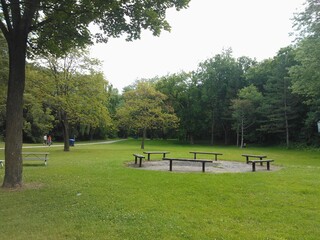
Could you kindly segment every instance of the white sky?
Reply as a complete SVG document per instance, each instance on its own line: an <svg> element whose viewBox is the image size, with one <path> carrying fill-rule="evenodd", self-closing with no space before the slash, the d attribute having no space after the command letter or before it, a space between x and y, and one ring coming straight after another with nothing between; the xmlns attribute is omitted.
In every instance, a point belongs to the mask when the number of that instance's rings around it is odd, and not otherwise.
<svg viewBox="0 0 320 240"><path fill-rule="evenodd" d="M196 70L199 63L220 53L223 49L232 48L234 57L246 56L257 59L258 61L275 56L279 49L289 45L294 38L288 36L292 29L292 21L293 13L301 10L305 0L191 0L189 8L179 11L171 10L167 11L167 19L172 28L171 32L162 32L161 37L155 37L149 32L143 32L141 39L131 42L126 42L124 37L109 40L108 44L98 44L91 48L91 56L100 59L103 63L103 71L107 80L121 92L122 88L131 84L138 79L159 76L186 71Z"/></svg>

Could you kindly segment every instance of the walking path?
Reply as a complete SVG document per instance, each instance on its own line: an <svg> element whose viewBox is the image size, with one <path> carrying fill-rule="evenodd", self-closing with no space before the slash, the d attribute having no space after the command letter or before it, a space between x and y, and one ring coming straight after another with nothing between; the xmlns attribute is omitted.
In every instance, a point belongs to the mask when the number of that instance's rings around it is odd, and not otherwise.
<svg viewBox="0 0 320 240"><path fill-rule="evenodd" d="M122 141L124 141L127 139L120 139L118 140L114 140L99 142L95 142L89 143L91 142L85 143L75 143L75 146L93 145L104 144L109 144ZM47 148L58 147L62 147L65 145L61 144L52 144L51 146L45 145L28 146L24 146L21 148L25 149L42 148ZM0 150L4 150L4 148L0 148Z"/></svg>

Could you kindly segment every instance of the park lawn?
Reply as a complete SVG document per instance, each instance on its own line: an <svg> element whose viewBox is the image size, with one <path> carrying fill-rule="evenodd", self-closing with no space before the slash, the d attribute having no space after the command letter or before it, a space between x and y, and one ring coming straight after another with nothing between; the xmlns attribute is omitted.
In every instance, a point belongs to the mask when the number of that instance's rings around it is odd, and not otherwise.
<svg viewBox="0 0 320 240"><path fill-rule="evenodd" d="M111 144L89 145L77 145L68 152L63 152L62 147L48 147L44 150L37 148L32 151L50 151L50 157L47 168L39 162L26 165L23 170L25 187L18 191L0 190L0 207L1 239L215 239L319 239L320 233L320 152L316 150L286 150L279 147L252 147L244 149L227 146L183 145L175 141L146 141L145 150L166 150L171 152L170 156L181 157L193 157L188 152L194 150L223 152L222 160L246 161L240 154L247 153L264 154L275 160L275 164L282 167L281 171L218 174L206 173L186 173L150 171L126 167L126 163L133 161L132 153L142 153L139 140L128 140ZM0 181L3 181L4 169L0 169Z"/></svg>

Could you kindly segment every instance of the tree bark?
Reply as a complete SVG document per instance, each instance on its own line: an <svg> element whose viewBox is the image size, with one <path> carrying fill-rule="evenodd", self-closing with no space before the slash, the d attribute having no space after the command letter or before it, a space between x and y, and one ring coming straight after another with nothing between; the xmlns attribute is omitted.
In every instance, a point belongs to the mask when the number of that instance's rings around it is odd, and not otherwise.
<svg viewBox="0 0 320 240"><path fill-rule="evenodd" d="M67 113L63 112L62 115L62 122L63 130L64 146L64 151L70 151L69 138L69 124L68 120Z"/></svg>
<svg viewBox="0 0 320 240"><path fill-rule="evenodd" d="M2 186L8 188L18 187L22 185L22 159L21 155L22 149L22 140L23 118L23 96L25 85L26 45L26 36L22 36L20 35L7 39L9 48L9 75L6 110L6 122L5 145L5 161L6 159L4 181Z"/></svg>
<svg viewBox="0 0 320 240"><path fill-rule="evenodd" d="M213 146L214 142L214 123L215 125L214 120L214 116L213 111L212 109L212 113L211 126L211 134L210 145Z"/></svg>
<svg viewBox="0 0 320 240"><path fill-rule="evenodd" d="M146 136L146 128L143 128L143 135L141 145L141 149L144 149Z"/></svg>
<svg viewBox="0 0 320 240"><path fill-rule="evenodd" d="M244 146L244 120L242 117L241 124L241 148L245 147Z"/></svg>

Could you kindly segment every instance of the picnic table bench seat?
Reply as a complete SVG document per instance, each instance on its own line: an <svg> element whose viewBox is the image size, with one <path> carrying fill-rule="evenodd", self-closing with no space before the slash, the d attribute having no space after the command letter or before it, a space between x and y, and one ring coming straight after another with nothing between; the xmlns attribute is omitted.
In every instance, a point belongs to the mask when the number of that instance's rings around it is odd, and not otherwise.
<svg viewBox="0 0 320 240"><path fill-rule="evenodd" d="M205 163L212 163L212 160L197 159L193 159L179 158L164 158L161 160L168 160L169 162L169 171L172 171L172 162L175 161L179 161L196 162L201 162L202 164L202 172L205 172Z"/></svg>
<svg viewBox="0 0 320 240"><path fill-rule="evenodd" d="M194 159L196 159L196 155L198 154L202 154L215 155L215 161L217 161L217 156L220 155L224 155L222 153L214 152L209 152L195 151L191 151L190 153L194 154Z"/></svg>
<svg viewBox="0 0 320 240"><path fill-rule="evenodd" d="M147 156L148 161L150 161L150 155L155 154L162 154L164 159L166 157L166 153L167 154L171 153L167 151L145 151L142 153L147 154L148 158Z"/></svg>
<svg viewBox="0 0 320 240"><path fill-rule="evenodd" d="M143 166L142 165L142 159L146 158L145 157L145 156L138 154L133 154L133 155L135 158L135 164L137 164L137 160L139 159L139 167Z"/></svg>
<svg viewBox="0 0 320 240"><path fill-rule="evenodd" d="M250 158L254 158L262 160L262 159L268 157L265 155L261 155L247 154L242 154L243 157L246 157L246 162L248 165ZM264 162L260 162L262 166L262 164Z"/></svg>
<svg viewBox="0 0 320 240"><path fill-rule="evenodd" d="M262 166L262 163L266 162L267 164L267 170L270 170L270 162L274 162L274 160L272 159L263 159L261 160L249 160L249 163L253 164L252 165L252 171L255 172L256 170L255 164L258 163L260 163Z"/></svg>

